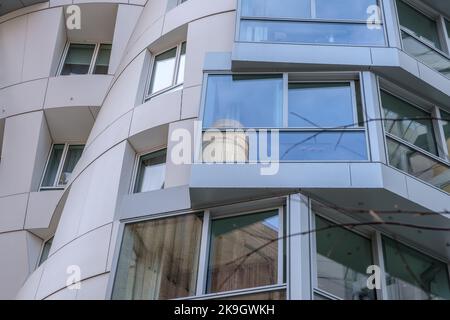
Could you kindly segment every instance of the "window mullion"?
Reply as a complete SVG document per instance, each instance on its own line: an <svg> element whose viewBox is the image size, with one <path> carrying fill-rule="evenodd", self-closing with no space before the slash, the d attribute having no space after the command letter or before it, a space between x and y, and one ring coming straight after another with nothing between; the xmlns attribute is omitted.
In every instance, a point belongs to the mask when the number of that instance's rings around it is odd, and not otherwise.
<svg viewBox="0 0 450 320"><path fill-rule="evenodd" d="M283 284L284 282L284 248L285 238L284 221L285 217L284 216L283 207L280 207L278 211L279 217L279 224L278 243L277 241L278 247L278 274L277 272L278 279L277 283L279 284Z"/></svg>
<svg viewBox="0 0 450 320"><path fill-rule="evenodd" d="M97 43L95 46L95 48L92 56L90 65L89 69L88 74L93 74L93 73L97 59L98 53L99 53L100 43Z"/></svg>
<svg viewBox="0 0 450 320"><path fill-rule="evenodd" d="M197 280L196 295L198 296L202 295L206 293L206 287L208 268L208 260L210 239L209 232L210 234L211 219L211 215L209 210L205 210L203 217L203 222L202 229L200 250L199 261L199 265L198 269Z"/></svg>
<svg viewBox="0 0 450 320"><path fill-rule="evenodd" d="M450 54L450 40L449 35L447 33L447 28L445 19L441 14L437 20L438 27L438 31L442 45L442 49L446 54Z"/></svg>
<svg viewBox="0 0 450 320"><path fill-rule="evenodd" d="M379 267L380 275L380 282L381 288L376 290L377 294L377 300L388 300L388 296L386 279L386 275L384 259L382 244L382 238L380 232L376 231L373 235L372 239L372 243L373 253L374 264Z"/></svg>
<svg viewBox="0 0 450 320"><path fill-rule="evenodd" d="M181 53L182 43L180 43L177 47L176 53L174 70L173 75L172 83L172 87L176 85L179 71L180 61L181 57Z"/></svg>
<svg viewBox="0 0 450 320"><path fill-rule="evenodd" d="M317 15L316 8L316 0L311 0L311 19L315 19Z"/></svg>
<svg viewBox="0 0 450 320"><path fill-rule="evenodd" d="M284 73L283 76L283 106L282 104L283 109L282 124L284 128L288 128L289 126L289 77L287 73Z"/></svg>

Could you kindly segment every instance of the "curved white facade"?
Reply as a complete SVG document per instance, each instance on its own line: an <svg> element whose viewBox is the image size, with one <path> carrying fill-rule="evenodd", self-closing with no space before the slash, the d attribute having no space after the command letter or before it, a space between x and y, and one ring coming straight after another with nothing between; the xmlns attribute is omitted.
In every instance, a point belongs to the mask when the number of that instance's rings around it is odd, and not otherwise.
<svg viewBox="0 0 450 320"><path fill-rule="evenodd" d="M356 208L368 222L376 211L386 221L449 229L450 194L390 165L383 124L379 88L398 88L417 95L443 112L450 112L450 80L404 51L394 1L383 1L383 29L386 44L370 46L278 43L274 41L241 41L239 31L243 29L241 0L189 0L177 6L171 0L85 1L50 0L0 15L0 251L0 299L111 299L124 229L127 223L177 213L203 211L222 206L274 198L284 209L284 218L290 235L310 229L311 203L317 200L327 204L331 209L344 208L343 220L331 213L329 218L342 223L362 219L358 214L345 209ZM172 134L181 128L193 133L197 121L204 112L207 76L211 74L232 74L280 73L285 82L294 79L317 79L316 72L335 82L337 78L362 83L361 91L366 122L363 131L367 138L367 161L292 161L280 164L279 172L274 176L259 175L259 165L177 164L168 156L164 176L164 189L133 194L138 156L166 146L168 155L177 147L178 140ZM286 290L289 299L312 299L318 284L307 276L315 267L309 265L312 239L292 235L287 242L286 274L272 288ZM366 233L380 246L384 234L397 238L437 259L448 267L450 254L450 231L382 225ZM67 43L106 43L112 45L107 74L59 75ZM183 85L144 100L156 56L186 41ZM53 144L84 144L84 150L65 187L42 190L42 179ZM81 7L81 30L66 29L67 6L73 3ZM44 242L54 236L48 258L38 266ZM432 0L424 2L450 18L450 9ZM378 298L392 299L384 279L382 288L377 293ZM439 153L443 168L449 168L448 149ZM445 138L445 125L438 124L440 137ZM412 218L409 212L434 213ZM207 294L201 286L197 280L197 295ZM79 288L68 288L75 276Z"/></svg>

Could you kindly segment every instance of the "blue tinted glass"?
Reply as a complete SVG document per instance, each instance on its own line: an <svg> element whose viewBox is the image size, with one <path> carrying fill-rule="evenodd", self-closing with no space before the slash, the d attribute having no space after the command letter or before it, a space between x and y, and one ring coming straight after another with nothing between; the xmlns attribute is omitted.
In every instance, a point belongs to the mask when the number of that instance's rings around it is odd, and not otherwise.
<svg viewBox="0 0 450 320"><path fill-rule="evenodd" d="M367 160L366 140L364 132L280 132L280 161L319 161L362 160Z"/></svg>
<svg viewBox="0 0 450 320"><path fill-rule="evenodd" d="M308 84L305 83L301 84L289 84L289 127L306 127L321 128L352 127L356 126L355 121L351 88L350 83L332 83L326 84L320 83L314 84L312 83Z"/></svg>
<svg viewBox="0 0 450 320"><path fill-rule="evenodd" d="M204 117L204 127L211 128L248 128L281 127L282 123L283 86L282 75L276 75L234 76L232 75L209 75L208 81Z"/></svg>
<svg viewBox="0 0 450 320"><path fill-rule="evenodd" d="M334 44L338 45L343 44L366 45L383 46L385 43L383 29L368 29L366 24L321 23L313 22L270 21L264 21L242 20L240 28L240 40L251 42L273 42L296 43L307 43Z"/></svg>
<svg viewBox="0 0 450 320"><path fill-rule="evenodd" d="M282 1L278 0L242 0L242 16L253 17L263 17L286 18L311 18L311 0L286 0Z"/></svg>
<svg viewBox="0 0 450 320"><path fill-rule="evenodd" d="M373 6L377 6L377 0L315 0L316 4L316 17L323 19L338 19L361 20L366 20L371 18L372 14L377 12Z"/></svg>

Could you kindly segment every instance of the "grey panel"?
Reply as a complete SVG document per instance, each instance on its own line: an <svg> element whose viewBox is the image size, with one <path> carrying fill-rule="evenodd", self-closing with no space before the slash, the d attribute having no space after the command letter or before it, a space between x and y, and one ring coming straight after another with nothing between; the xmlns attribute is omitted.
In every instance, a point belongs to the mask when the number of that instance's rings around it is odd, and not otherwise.
<svg viewBox="0 0 450 320"><path fill-rule="evenodd" d="M21 8L39 3L43 3L48 1L44 0L0 0L0 16L11 12Z"/></svg>

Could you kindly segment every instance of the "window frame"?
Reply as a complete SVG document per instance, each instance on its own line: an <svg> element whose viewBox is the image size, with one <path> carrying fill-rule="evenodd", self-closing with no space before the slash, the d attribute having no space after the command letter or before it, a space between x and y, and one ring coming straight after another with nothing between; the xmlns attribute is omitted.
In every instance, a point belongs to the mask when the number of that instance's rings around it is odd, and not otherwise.
<svg viewBox="0 0 450 320"><path fill-rule="evenodd" d="M60 185L59 182L62 172L70 146L83 146L83 151L84 153L85 143L68 142L64 142L60 143L55 142L51 145L50 149L41 179L39 186L39 191L56 190L64 190L67 185ZM51 156L55 145L64 145L63 150L56 174L55 179L52 186L43 186L44 179L47 172L48 167Z"/></svg>
<svg viewBox="0 0 450 320"><path fill-rule="evenodd" d="M238 296L256 293L262 293L283 290L286 292L286 298L288 298L288 272L285 273L289 257L284 255L284 250L288 250L288 241L278 241L278 279L277 283L273 285L265 286L213 293L207 293L207 282L209 259L210 242L211 238L210 229L211 223L213 219L226 218L251 214L262 213L273 210L278 210L280 225L279 234L283 234L283 238L287 239L285 226L285 222L287 211L284 206L272 205L266 205L259 201L251 204L255 209L249 209L237 208L231 213L219 213L215 211L217 208L203 210L192 210L157 214L150 216L146 216L121 222L119 228L119 235L116 240L116 248L113 259L112 276L108 284L108 290L107 297L112 298L114 286L117 274L117 269L123 242L126 226L131 224L157 220L192 214L202 215L202 224L200 248L198 259L198 268L196 276L196 292L194 296L178 298L172 300L198 300L215 299ZM278 200L285 202L285 197L278 198ZM225 206L219 208L224 208Z"/></svg>
<svg viewBox="0 0 450 320"><path fill-rule="evenodd" d="M442 48L436 48L429 40L416 36L413 31L401 25L399 14L399 10L397 5L397 1L393 1L395 8L398 24L398 30L400 38L400 43L402 51L406 53L413 58L423 63L425 63L415 57L406 50L403 42L402 31L430 49L450 62L450 35L447 34L445 20L450 21L449 18L443 15L426 4L415 0L398 0L411 7L428 18L436 22L439 43ZM443 74L431 67L428 67L448 78L450 77Z"/></svg>
<svg viewBox="0 0 450 320"><path fill-rule="evenodd" d="M167 145L161 145L142 152L139 152L135 154L135 158L133 166L132 175L132 179L129 190L129 194L138 194L141 192L135 192L137 186L139 170L140 170L140 159L145 156L165 150L166 150L166 166L167 164L167 153L168 149ZM161 190L165 190L163 189L158 189ZM159 190L155 190L153 191L157 191Z"/></svg>
<svg viewBox="0 0 450 320"><path fill-rule="evenodd" d="M241 21L251 21L274 22L320 23L332 23L343 24L358 25L367 24L367 20L335 19L326 19L314 17L316 9L314 7L315 0L310 0L311 6L311 18L286 18L265 16L257 17L246 16L242 15L242 0L238 0L237 9L237 15L235 33L235 42L240 43L256 43L251 41L245 41L240 39ZM377 0L381 19L379 22L383 31L384 43L380 45L365 45L348 43L344 44L320 43L296 42L282 41L284 42L263 41L262 44L287 44L304 45L327 46L367 47L386 47L388 44L388 35L386 25L386 21L383 3L384 0Z"/></svg>
<svg viewBox="0 0 450 320"><path fill-rule="evenodd" d="M291 73L285 72L243 72L221 71L206 71L203 76L203 80L199 118L202 123L202 134L197 137L199 140L198 145L202 146L203 133L207 130L218 130L222 132L233 128L224 128L204 127L203 122L206 110L209 76L222 75L234 76L237 75L282 75L283 86L282 91L282 97L283 101L282 106L282 127L248 127L238 128L245 130L250 129L261 130L279 130L279 132L344 132L364 132L365 148L367 159L361 160L284 160L279 163L362 163L371 162L372 156L370 148L369 132L367 123L366 104L364 93L362 72L321 72L317 73L303 72L295 72ZM350 83L352 98L352 107L354 115L355 127L341 128L302 128L288 127L289 97L289 83ZM194 163L202 163L202 149L200 146L198 150L194 150ZM360 90L361 102L361 110L358 110L358 98L356 90ZM361 118L364 125L360 127L358 117L361 112Z"/></svg>
<svg viewBox="0 0 450 320"><path fill-rule="evenodd" d="M98 57L100 49L102 45L111 45L112 47L112 43L108 42L75 42L67 41L57 70L56 76L71 76L69 75L63 75L61 74L65 64L68 52L69 52L70 46L72 44L94 45L94 51L92 55L89 67L88 73L79 75L103 75L101 74L95 74L94 71ZM109 75L109 73L108 73L104 75ZM111 47L111 51L112 53L112 49Z"/></svg>
<svg viewBox="0 0 450 320"><path fill-rule="evenodd" d="M182 82L177 84L178 77L180 70L179 70L182 53L181 55L181 51L184 44L187 51L187 41L183 40L176 45L166 49L153 53L149 51L151 55L151 60L149 65L147 77L144 94L144 103L150 100L155 97L165 93L179 90L183 88L184 84L184 78ZM176 49L175 62L174 70L172 78L172 83L169 87L161 89L150 94L150 89L152 84L152 80L157 57L174 49Z"/></svg>
<svg viewBox="0 0 450 320"><path fill-rule="evenodd" d="M391 300L386 284L386 278L385 263L382 239L383 237L388 238L422 254L443 263L447 266L448 278L450 287L450 261L446 261L444 257L438 255L433 252L422 247L418 244L406 239L391 232L383 229L378 226L363 226L355 228L351 228L344 226L338 226L338 228L342 228L366 238L371 241L371 251L374 265L378 265L381 270L381 289L376 291L376 300ZM318 200L311 199L309 206L309 215L312 216L310 229L315 231L316 225L315 226L316 215L334 224L357 223L361 222L346 212L338 212L333 208ZM317 284L316 245L316 233L310 233L311 265L311 277L312 281L311 290L311 299L314 300L314 295L316 294L330 300L344 300L319 288ZM320 211L312 208L315 206L321 207Z"/></svg>

